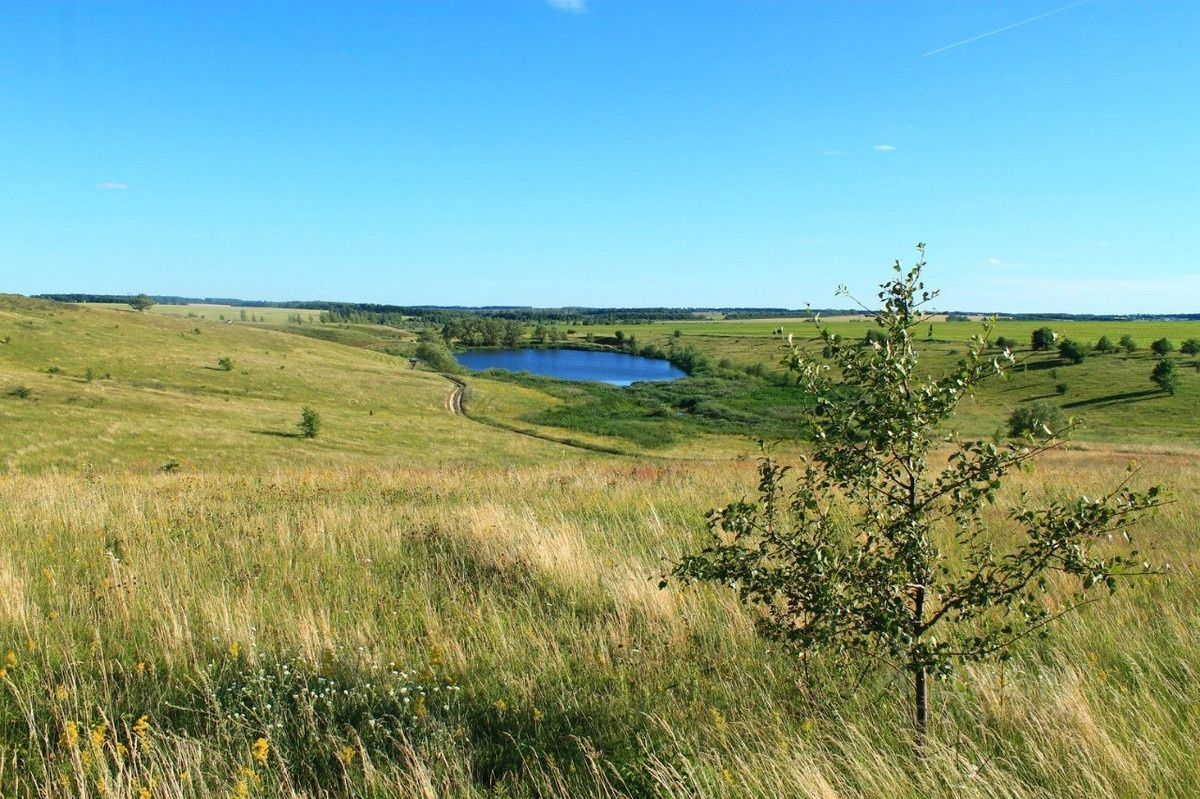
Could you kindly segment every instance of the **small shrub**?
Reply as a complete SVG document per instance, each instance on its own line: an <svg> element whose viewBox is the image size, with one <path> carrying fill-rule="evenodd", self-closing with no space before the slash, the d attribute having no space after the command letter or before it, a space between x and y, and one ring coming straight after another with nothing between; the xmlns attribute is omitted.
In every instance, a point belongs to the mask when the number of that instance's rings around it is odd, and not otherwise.
<svg viewBox="0 0 1200 799"><path fill-rule="evenodd" d="M1079 364L1083 362L1086 356L1086 350L1082 344L1071 339L1063 339L1059 345L1059 353L1061 358L1073 364Z"/></svg>
<svg viewBox="0 0 1200 799"><path fill-rule="evenodd" d="M1069 385L1064 382L1060 382L1055 385L1056 394L1063 395L1067 393L1069 389Z"/></svg>
<svg viewBox="0 0 1200 799"><path fill-rule="evenodd" d="M1138 346L1130 334L1124 334L1119 341L1119 346L1126 354L1131 354L1138 350Z"/></svg>
<svg viewBox="0 0 1200 799"><path fill-rule="evenodd" d="M90 366L85 370L84 377L85 382L92 382L98 376L94 370Z"/></svg>
<svg viewBox="0 0 1200 799"><path fill-rule="evenodd" d="M1165 356L1176 350L1174 344L1169 339L1161 338L1151 343L1151 349L1156 355Z"/></svg>
<svg viewBox="0 0 1200 799"><path fill-rule="evenodd" d="M50 375L56 375L62 373L62 368L56 365L51 365L45 369L45 372Z"/></svg>
<svg viewBox="0 0 1200 799"><path fill-rule="evenodd" d="M177 471L181 468L181 464L176 458L171 458L159 467L161 472L168 473L173 473Z"/></svg>
<svg viewBox="0 0 1200 799"><path fill-rule="evenodd" d="M1200 355L1200 339L1191 338L1184 341L1180 346L1180 353L1187 355Z"/></svg>
<svg viewBox="0 0 1200 799"><path fill-rule="evenodd" d="M1036 401L1027 405L1023 405L1014 410L1008 420L1008 431L1010 436L1015 438L1030 435L1040 438L1048 437L1055 432L1066 428L1066 423L1061 410L1057 405Z"/></svg>
<svg viewBox="0 0 1200 799"><path fill-rule="evenodd" d="M1050 327L1042 327L1033 331L1031 335L1031 346L1034 351L1043 351L1051 349L1055 342L1057 335Z"/></svg>
<svg viewBox="0 0 1200 799"><path fill-rule="evenodd" d="M1095 346L1095 351L1102 353L1109 353L1114 351L1116 347L1107 335L1102 335L1097 342Z"/></svg>
<svg viewBox="0 0 1200 799"><path fill-rule="evenodd" d="M1179 380L1179 374L1175 362L1169 358L1165 358L1156 364L1151 373L1150 380L1161 390L1171 395L1175 393Z"/></svg>
<svg viewBox="0 0 1200 799"><path fill-rule="evenodd" d="M301 418L297 425L304 438L314 438L318 435L322 422L319 413L312 408L307 406L302 409Z"/></svg>
<svg viewBox="0 0 1200 799"><path fill-rule="evenodd" d="M218 359L217 363L220 370L228 372L232 371L234 367L232 359L228 356L223 356Z"/></svg>
<svg viewBox="0 0 1200 799"><path fill-rule="evenodd" d="M32 390L27 386L19 385L14 387L7 392L8 396L19 399L29 399L32 395Z"/></svg>
<svg viewBox="0 0 1200 799"><path fill-rule="evenodd" d="M422 342L416 347L415 356L435 371L444 372L459 372L459 367L451 351L441 342L432 340Z"/></svg>
<svg viewBox="0 0 1200 799"><path fill-rule="evenodd" d="M996 348L1002 351L1007 350L1011 352L1015 350L1017 345L1016 340L1004 336L1000 336L995 341Z"/></svg>

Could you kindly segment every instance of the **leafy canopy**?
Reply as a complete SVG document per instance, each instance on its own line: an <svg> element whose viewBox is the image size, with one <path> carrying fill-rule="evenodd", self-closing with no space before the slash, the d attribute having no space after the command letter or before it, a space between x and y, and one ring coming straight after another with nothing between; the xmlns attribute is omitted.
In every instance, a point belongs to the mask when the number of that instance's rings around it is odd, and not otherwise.
<svg viewBox="0 0 1200 799"><path fill-rule="evenodd" d="M760 463L758 499L734 502L709 514L710 541L699 552L683 557L663 580L710 581L731 587L758 615L761 630L808 661L816 652L834 657L836 666L868 674L881 664L912 675L915 722L922 735L926 725L926 675L947 676L958 663L1008 657L1015 642L1032 633L1041 634L1053 615L1046 598L1051 571L1067 576L1078 593L1068 610L1088 601L1095 586L1116 589L1118 576L1147 571L1135 554L1106 552L1109 539L1161 501L1157 487L1140 494L1122 485L1105 495L1058 501L1037 508L1025 495L1007 513L1020 534L1002 539L989 530L983 511L996 502L1004 477L1041 452L1061 444L1065 431L1042 428L1040 437L1008 442L961 441L945 429L958 403L983 381L1001 375L1014 359L1008 350L987 357L986 329L971 340L966 358L945 375L922 373L912 331L928 319L924 309L937 295L922 283L924 247L917 264L905 272L897 260L893 279L882 285L875 320L883 339L844 342L814 317L823 357L811 358L803 346L792 347L786 363L815 403L812 452L795 471L768 457ZM949 448L948 459L930 456L935 448Z"/></svg>

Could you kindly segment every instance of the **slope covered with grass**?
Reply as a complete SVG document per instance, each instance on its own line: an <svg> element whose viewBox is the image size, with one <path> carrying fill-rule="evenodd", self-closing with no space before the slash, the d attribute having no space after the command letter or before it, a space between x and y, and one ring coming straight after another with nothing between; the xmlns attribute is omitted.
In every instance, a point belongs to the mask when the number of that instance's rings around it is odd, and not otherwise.
<svg viewBox="0 0 1200 799"><path fill-rule="evenodd" d="M383 459L400 463L430 463L448 460L499 462L561 456L562 448L484 428L448 412L445 399L454 386L436 374L410 369L407 359L247 325L6 297L0 300L0 434L4 442L4 469L157 467L173 459L188 467L280 467ZM296 437L296 424L303 406L315 407L325 421L319 436L311 441ZM219 367L221 357L233 362L229 372ZM486 390L503 394L507 387L498 384Z"/></svg>

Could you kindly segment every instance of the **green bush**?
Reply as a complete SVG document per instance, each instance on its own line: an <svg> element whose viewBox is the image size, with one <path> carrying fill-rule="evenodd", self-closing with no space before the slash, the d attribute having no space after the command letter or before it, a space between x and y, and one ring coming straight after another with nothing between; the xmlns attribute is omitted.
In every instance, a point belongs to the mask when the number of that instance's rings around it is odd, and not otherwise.
<svg viewBox="0 0 1200 799"><path fill-rule="evenodd" d="M314 438L318 435L322 422L321 418L317 411L309 407L304 407L301 414L301 418L297 425L304 438Z"/></svg>
<svg viewBox="0 0 1200 799"><path fill-rule="evenodd" d="M1157 363L1151 373L1150 380L1163 391L1171 395L1175 393L1179 380L1179 374L1175 362L1169 358L1165 358Z"/></svg>
<svg viewBox="0 0 1200 799"><path fill-rule="evenodd" d="M1083 362L1086 356L1086 350L1084 346L1078 342L1071 339L1063 339L1059 345L1059 353L1062 358L1073 364L1079 364Z"/></svg>
<svg viewBox="0 0 1200 799"><path fill-rule="evenodd" d="M441 372L456 372L460 369L451 351L442 342L435 340L420 342L415 351L415 356L432 369Z"/></svg>
<svg viewBox="0 0 1200 799"><path fill-rule="evenodd" d="M1156 355L1165 356L1174 351L1175 347L1173 343L1169 339L1161 338L1151 343L1151 349Z"/></svg>
<svg viewBox="0 0 1200 799"><path fill-rule="evenodd" d="M1042 327L1033 331L1031 335L1031 346L1034 351L1044 351L1052 348L1056 339L1056 335L1052 329L1048 327Z"/></svg>
<svg viewBox="0 0 1200 799"><path fill-rule="evenodd" d="M1064 429L1066 425L1061 409L1057 405L1036 401L1029 404L1020 406L1010 414L1007 424L1009 435L1013 437L1020 437L1030 435L1037 437L1046 437L1050 434Z"/></svg>

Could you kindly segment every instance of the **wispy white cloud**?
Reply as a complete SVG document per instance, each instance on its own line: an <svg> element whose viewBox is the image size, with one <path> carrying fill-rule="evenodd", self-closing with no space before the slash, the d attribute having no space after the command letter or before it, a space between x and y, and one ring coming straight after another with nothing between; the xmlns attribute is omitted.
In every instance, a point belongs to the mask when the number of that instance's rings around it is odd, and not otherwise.
<svg viewBox="0 0 1200 799"><path fill-rule="evenodd" d="M885 152L889 152L894 151L898 148L890 144L878 144L873 147L874 151Z"/></svg>
<svg viewBox="0 0 1200 799"><path fill-rule="evenodd" d="M587 0L546 0L546 4L550 7L557 10L565 12L578 14L586 12L588 9Z"/></svg>
<svg viewBox="0 0 1200 799"><path fill-rule="evenodd" d="M1000 267L1004 266L1004 262L1000 258L992 257L988 257L986 260L989 265L995 267Z"/></svg>
<svg viewBox="0 0 1200 799"><path fill-rule="evenodd" d="M120 182L107 181L96 184L95 188L102 190L126 190L130 187L127 184Z"/></svg>

